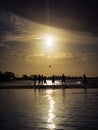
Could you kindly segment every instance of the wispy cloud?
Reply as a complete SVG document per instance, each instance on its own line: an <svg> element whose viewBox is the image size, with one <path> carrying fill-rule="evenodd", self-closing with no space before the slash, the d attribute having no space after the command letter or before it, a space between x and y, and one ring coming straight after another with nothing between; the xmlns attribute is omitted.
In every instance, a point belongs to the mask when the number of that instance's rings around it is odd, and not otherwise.
<svg viewBox="0 0 98 130"><path fill-rule="evenodd" d="M30 42L35 40L39 40L43 39L43 35L47 34L45 33L50 33L52 35L56 36L58 41L57 42L69 43L73 43L84 44L82 43L89 44L96 43L98 41L98 37L92 35L91 33L87 32L82 32L76 31L66 30L50 27L36 23L20 17L10 12L7 12L3 10L1 10L0 13L0 30L2 30L2 37L3 41L15 41L26 42Z"/></svg>
<svg viewBox="0 0 98 130"><path fill-rule="evenodd" d="M6 34L8 35L4 36L4 41L12 41L25 42L34 42L31 40L39 40L41 38L37 35L33 34L16 34L18 35L14 34L15 35L11 34Z"/></svg>

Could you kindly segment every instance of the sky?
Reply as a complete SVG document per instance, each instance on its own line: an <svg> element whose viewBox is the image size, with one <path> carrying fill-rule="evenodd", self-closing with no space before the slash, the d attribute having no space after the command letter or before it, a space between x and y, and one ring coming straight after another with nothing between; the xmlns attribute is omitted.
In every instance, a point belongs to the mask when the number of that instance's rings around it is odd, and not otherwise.
<svg viewBox="0 0 98 130"><path fill-rule="evenodd" d="M1 0L0 7L0 71L11 71L18 75L22 74L26 74L30 75L33 74L56 75L60 75L63 73L66 75L72 75L81 76L84 72L88 76L98 76L98 68L97 70L98 62L98 6L98 2L95 0L55 0L35 0L37 1L29 0Z"/></svg>

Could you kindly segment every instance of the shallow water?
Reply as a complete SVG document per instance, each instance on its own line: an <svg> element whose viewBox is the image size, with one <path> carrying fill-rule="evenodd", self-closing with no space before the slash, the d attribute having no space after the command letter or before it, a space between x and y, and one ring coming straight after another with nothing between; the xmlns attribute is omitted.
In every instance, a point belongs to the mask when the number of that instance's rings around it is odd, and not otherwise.
<svg viewBox="0 0 98 130"><path fill-rule="evenodd" d="M8 81L2 82L0 83L0 87L5 86L9 86L7 87L13 86L11 87L18 86L27 86L32 85L33 87L34 83L33 80L15 80L17 81L14 80L12 81ZM80 80L66 80L66 85L78 85L82 84ZM38 81L36 81L36 85L49 85L53 85L51 80L47 80L46 83L47 84L43 83L38 84ZM62 85L62 84L61 80L55 80L54 86L55 85Z"/></svg>
<svg viewBox="0 0 98 130"><path fill-rule="evenodd" d="M15 86L19 87L24 86L24 87L29 86L33 86L34 85L34 81L32 80L14 80L10 81L0 82L0 87L5 87L5 86L14 88ZM67 79L65 84L68 86L73 86L74 87L79 86L83 86L84 85L81 79L71 79L69 80ZM48 82L46 84L42 83L38 84L38 81L36 81L36 85L51 85L49 86L54 85L62 85L62 84L61 80L55 80L55 82L53 85L51 80L50 80L45 81ZM96 78L94 79L93 77L92 79L88 79L88 86L94 87L94 86L98 87L98 79Z"/></svg>
<svg viewBox="0 0 98 130"><path fill-rule="evenodd" d="M86 89L88 90L82 89L53 89L55 90L50 89L44 90L46 89L36 89L38 90L30 89L7 89L5 90L1 89L0 92L0 130L98 130L98 89Z"/></svg>

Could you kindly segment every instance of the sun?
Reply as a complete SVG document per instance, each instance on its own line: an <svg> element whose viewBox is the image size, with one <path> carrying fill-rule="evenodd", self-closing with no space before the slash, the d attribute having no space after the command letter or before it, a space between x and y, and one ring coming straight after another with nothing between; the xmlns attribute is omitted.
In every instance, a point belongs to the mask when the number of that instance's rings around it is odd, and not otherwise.
<svg viewBox="0 0 98 130"><path fill-rule="evenodd" d="M42 46L44 50L48 53L49 52L51 52L55 51L55 50L57 47L55 43L56 43L56 39L55 36L46 34L47 35L43 35L42 38L43 42L42 40Z"/></svg>
<svg viewBox="0 0 98 130"><path fill-rule="evenodd" d="M48 46L52 46L53 42L53 40L54 40L52 36L46 36L45 40L46 38L46 43Z"/></svg>

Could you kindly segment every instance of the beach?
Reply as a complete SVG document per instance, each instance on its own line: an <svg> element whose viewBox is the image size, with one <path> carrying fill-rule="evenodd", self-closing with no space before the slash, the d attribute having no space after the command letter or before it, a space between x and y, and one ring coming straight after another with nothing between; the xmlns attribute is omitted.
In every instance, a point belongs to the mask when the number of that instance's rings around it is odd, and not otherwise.
<svg viewBox="0 0 98 130"><path fill-rule="evenodd" d="M34 82L35 81L29 80L16 80L8 81L0 82L0 89L34 89L32 88L37 89L46 89L51 88L56 89L60 88L58 89L63 88L98 88L98 79L96 78L92 78L88 79L88 85L87 83L86 87L80 79L70 80L66 80L66 83L62 85L62 84L61 80L56 80L54 84L53 85L51 80L47 80L47 83L43 83L42 85L42 83L38 84L38 80L35 85Z"/></svg>
<svg viewBox="0 0 98 130"><path fill-rule="evenodd" d="M98 130L98 89L94 88L94 89L47 89L1 89L0 92L0 130L51 130Z"/></svg>

